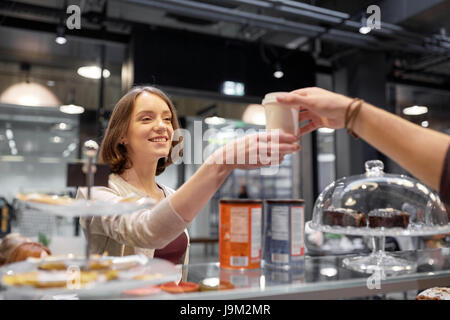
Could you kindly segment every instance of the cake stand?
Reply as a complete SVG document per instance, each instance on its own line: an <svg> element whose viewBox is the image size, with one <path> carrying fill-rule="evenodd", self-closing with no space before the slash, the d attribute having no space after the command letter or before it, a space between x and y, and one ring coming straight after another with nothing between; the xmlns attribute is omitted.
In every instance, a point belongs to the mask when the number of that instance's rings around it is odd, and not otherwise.
<svg viewBox="0 0 450 320"><path fill-rule="evenodd" d="M389 174L383 172L384 164L376 159L365 163L366 173L342 178L329 184L322 192L317 199L313 211L313 219L305 224L312 229L327 233L361 236L369 236L373 247L372 253L367 256L362 255L349 257L343 260L344 266L353 270L366 273L373 273L379 271L385 274L396 273L406 273L414 271L418 264L414 261L410 261L397 257L395 253L385 252L385 240L386 236L395 237L409 237L426 236L450 233L450 216L436 193L414 178L403 175ZM406 227L374 227L367 224L369 213L375 210L388 208L395 209L408 216L408 223ZM340 208L351 211L349 215L343 215L342 223L329 220L326 215L340 210ZM355 213L365 213L367 220L354 220ZM335 218L339 220L338 214Z"/></svg>
<svg viewBox="0 0 450 320"><path fill-rule="evenodd" d="M87 199L71 199L67 203L55 204L37 201L31 196L29 200L19 200L27 208L46 213L58 216L71 217L86 217L86 248L85 252L86 266L89 266L89 255L90 242L89 231L91 218L95 216L106 216L127 214L135 212L139 210L151 207L155 204L154 200L146 197L142 198L133 198L107 201L101 200L91 200L91 189L93 186L96 167L94 163L99 147L97 143L92 140L87 140L83 146L83 153L87 159L82 171L86 174Z"/></svg>
<svg viewBox="0 0 450 320"><path fill-rule="evenodd" d="M372 244L372 251L370 255L362 255L345 258L343 261L344 266L348 268L359 272L370 273L380 271L386 274L397 273L406 273L414 271L418 265L415 261L410 261L396 257L395 253L385 252L385 240L386 236L394 237L409 236L428 236L432 235L450 233L450 224L443 226L427 226L412 224L406 229L394 228L365 228L345 227L331 226L316 224L312 221L309 221L305 224L310 228L319 231L327 233L361 236L370 236L370 240Z"/></svg>

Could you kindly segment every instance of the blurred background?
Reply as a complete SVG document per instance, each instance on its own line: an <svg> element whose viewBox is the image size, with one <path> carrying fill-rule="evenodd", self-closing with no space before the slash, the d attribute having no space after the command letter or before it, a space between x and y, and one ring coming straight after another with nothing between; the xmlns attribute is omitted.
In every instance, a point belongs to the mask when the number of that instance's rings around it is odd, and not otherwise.
<svg viewBox="0 0 450 320"><path fill-rule="evenodd" d="M266 93L315 86L361 98L422 126L450 134L450 7L450 0L405 0L357 1L313 0L309 1L229 0L25 0L19 1L1 0L0 7L0 202L2 209L2 236L13 230L30 237L50 238L50 248L57 252L69 246L82 249L83 238L76 221L17 210L15 196L17 192L33 190L67 193L74 191L66 186L66 164L82 158L80 146L89 138L100 142L110 114L116 102L132 85L147 84L156 86L167 92L174 101L182 127L193 132L196 119L201 122L203 132L211 128L217 129L216 134L194 145L193 154L201 154L206 147L218 147L236 136L235 129L264 129L264 110L259 104ZM305 200L306 220L310 220L315 199L329 183L341 177L363 173L365 160L379 159L385 162L385 172L409 174L392 161L360 140L355 140L344 131L321 129L302 138L302 152L285 159L277 176L261 176L258 171L235 171L208 204L190 227L194 254L215 257L218 232L218 200L225 197L272 198L300 198ZM169 167L157 181L176 189L194 173L199 165L182 164ZM381 29L367 29L367 9L371 4L380 7ZM73 12L66 11L73 4L80 9L80 28L69 29L66 22Z"/></svg>

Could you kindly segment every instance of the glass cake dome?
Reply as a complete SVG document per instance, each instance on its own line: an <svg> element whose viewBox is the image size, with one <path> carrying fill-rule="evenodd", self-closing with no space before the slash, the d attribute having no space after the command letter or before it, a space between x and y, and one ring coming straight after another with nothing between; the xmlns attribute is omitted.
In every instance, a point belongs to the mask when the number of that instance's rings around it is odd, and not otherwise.
<svg viewBox="0 0 450 320"><path fill-rule="evenodd" d="M409 270L409 268L403 269L401 262L387 261L387 255L384 251L384 242L385 236L424 236L428 235L450 233L450 215L436 193L424 184L413 178L404 175L388 174L383 171L384 165L380 160L372 160L365 163L366 172L364 174L341 178L328 185L319 196L315 202L312 221L308 222L308 226L312 229L328 233L367 236L377 237L377 245L374 245L374 251L367 261L361 264L357 257L343 262L349 267L364 272L374 272L373 266L386 271L402 271ZM383 263L379 260L384 258Z"/></svg>

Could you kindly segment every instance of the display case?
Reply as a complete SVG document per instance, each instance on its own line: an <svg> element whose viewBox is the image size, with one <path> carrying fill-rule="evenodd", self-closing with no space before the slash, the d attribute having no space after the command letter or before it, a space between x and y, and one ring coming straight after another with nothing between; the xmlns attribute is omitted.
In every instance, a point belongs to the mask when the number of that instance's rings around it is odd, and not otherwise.
<svg viewBox="0 0 450 320"><path fill-rule="evenodd" d="M413 178L403 175L388 174L383 171L384 167L381 161L375 160L366 162L365 167L367 171L363 174L342 178L329 184L319 196L316 201L313 213L313 219L307 224L310 228L324 232L338 234L369 236L373 237L373 251L371 255L347 258L343 262L346 267L359 271L371 273L376 271L391 272L412 272L417 266L417 262L410 260L405 260L384 252L385 236L422 236L450 233L449 215L439 197L435 192L422 183Z"/></svg>

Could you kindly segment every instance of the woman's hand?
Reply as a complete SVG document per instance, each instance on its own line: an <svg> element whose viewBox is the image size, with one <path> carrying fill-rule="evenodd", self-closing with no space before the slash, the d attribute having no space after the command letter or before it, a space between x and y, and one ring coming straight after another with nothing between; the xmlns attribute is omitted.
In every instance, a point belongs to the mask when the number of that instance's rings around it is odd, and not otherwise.
<svg viewBox="0 0 450 320"><path fill-rule="evenodd" d="M216 151L207 159L207 163L213 163L227 166L231 169L254 169L262 167L280 164L286 154L292 153L300 150L300 146L296 142L298 141L298 137L280 130L272 130L269 132L257 133L248 135L230 142Z"/></svg>
<svg viewBox="0 0 450 320"><path fill-rule="evenodd" d="M322 127L326 127L336 129L343 128L345 123L345 113L352 99L343 95L331 92L321 88L315 87L309 87L311 88L306 88L295 90L288 94L284 94L277 97L278 102L287 106L297 108L299 111L299 122L310 121L299 128L299 135L303 135Z"/></svg>

